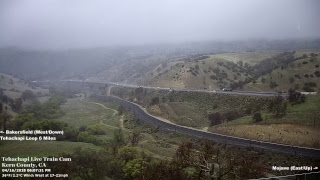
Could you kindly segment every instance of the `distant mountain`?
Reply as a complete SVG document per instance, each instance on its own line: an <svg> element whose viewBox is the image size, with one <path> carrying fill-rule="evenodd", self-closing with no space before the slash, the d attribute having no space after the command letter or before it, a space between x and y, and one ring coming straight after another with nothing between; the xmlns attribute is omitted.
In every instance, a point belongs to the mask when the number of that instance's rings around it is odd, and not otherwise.
<svg viewBox="0 0 320 180"><path fill-rule="evenodd" d="M320 49L320 39L315 40L281 40L275 41L267 40L215 42L198 42L175 44L147 45L134 47L94 48L88 49L76 49L56 51L25 50L17 48L0 48L0 72L10 74L26 80L53 80L73 78L81 79L136 82L141 81L141 77L161 64L170 62L189 57L193 55L202 55L219 53L224 52L253 52L257 50L275 50L290 51L300 49Z"/></svg>

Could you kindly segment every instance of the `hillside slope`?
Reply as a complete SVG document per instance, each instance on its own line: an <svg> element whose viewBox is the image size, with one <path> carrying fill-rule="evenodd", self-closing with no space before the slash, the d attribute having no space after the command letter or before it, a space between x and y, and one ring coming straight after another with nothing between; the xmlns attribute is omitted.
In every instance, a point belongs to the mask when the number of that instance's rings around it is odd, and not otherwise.
<svg viewBox="0 0 320 180"><path fill-rule="evenodd" d="M246 68L247 65L254 65L262 60L279 54L281 52L275 51L266 51L264 52L260 51L258 52L227 53L210 55L200 55L190 58L168 63L162 63L153 70L148 72L148 76L143 80L139 80L145 84L155 86L169 87L190 88L213 89L217 89L225 87L229 87L232 83L242 80L243 81L248 78L252 78L252 74Z"/></svg>
<svg viewBox="0 0 320 180"><path fill-rule="evenodd" d="M249 83L245 85L244 89L249 90L256 90L263 91L268 90L283 91L287 91L290 87L298 91L309 92L319 92L320 88L320 62L319 51L309 52L305 52L301 51L295 53L295 57L297 58L305 56L305 57L290 63L285 67L280 67L276 68L271 72L258 78L257 80Z"/></svg>
<svg viewBox="0 0 320 180"><path fill-rule="evenodd" d="M286 91L291 88L301 91L317 91L320 86L320 82L319 78L320 74L319 69L320 60L318 51L306 52L302 51L296 52L266 51L257 51L255 52L227 53L208 55L199 55L190 57L167 63L162 63L146 74L140 77L137 82L142 85L146 85L164 87L189 88L206 89L210 90L215 89L220 89L226 87L230 87L234 89L260 91Z"/></svg>

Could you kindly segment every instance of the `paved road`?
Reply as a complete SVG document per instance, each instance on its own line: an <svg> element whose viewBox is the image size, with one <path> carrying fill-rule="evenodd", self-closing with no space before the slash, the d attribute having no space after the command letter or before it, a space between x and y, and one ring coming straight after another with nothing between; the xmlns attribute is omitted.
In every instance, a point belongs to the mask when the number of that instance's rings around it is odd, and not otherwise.
<svg viewBox="0 0 320 180"><path fill-rule="evenodd" d="M312 157L316 158L320 158L320 149L307 148L303 147L293 146L281 144L259 141L236 137L223 135L215 133L212 133L188 127L178 125L163 121L146 113L147 112L143 111L139 105L114 97L108 97L99 95L95 95L102 99L107 99L111 100L120 104L131 111L140 119L150 124L160 127L160 128L185 134L190 136L212 140L217 142L252 147L260 148L274 151L278 151L293 154Z"/></svg>
<svg viewBox="0 0 320 180"><path fill-rule="evenodd" d="M221 94L240 95L259 96L275 96L279 94L276 92L268 92L248 91L233 91L213 90L200 89L188 88L168 88L170 87L165 88L161 87L141 86L136 85L119 83L104 81L90 81L72 80L60 80L63 82L71 82L88 83L107 84L114 86L125 87L135 88L142 87L147 89L162 90L173 90L177 91L194 92L213 93L217 94ZM53 81L33 81L33 83L42 83L46 84L51 82ZM281 93L282 96L288 96L288 94L286 93Z"/></svg>

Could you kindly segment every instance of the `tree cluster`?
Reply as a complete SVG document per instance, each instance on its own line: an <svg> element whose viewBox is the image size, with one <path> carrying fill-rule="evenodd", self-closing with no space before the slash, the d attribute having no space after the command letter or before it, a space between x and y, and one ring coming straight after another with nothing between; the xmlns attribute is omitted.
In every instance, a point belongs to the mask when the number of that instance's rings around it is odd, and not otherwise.
<svg viewBox="0 0 320 180"><path fill-rule="evenodd" d="M273 99L269 101L268 108L269 112L272 112L274 117L275 117L279 118L284 116L286 113L287 107L287 103L281 95L278 95L273 98Z"/></svg>
<svg viewBox="0 0 320 180"><path fill-rule="evenodd" d="M78 148L71 154L62 154L63 157L71 158L72 162L68 163L60 162L47 162L54 172L69 173L69 178L76 179L104 179L108 178L115 179L139 179L143 180L152 179L160 179L162 180L171 179L239 179L258 178L263 176L267 169L260 162L260 155L256 152L235 151L231 148L219 146L207 140L202 140L199 142L183 142L178 148L172 160L163 160L153 158L138 147L122 146L114 152L110 151L110 147L100 150L93 150Z"/></svg>

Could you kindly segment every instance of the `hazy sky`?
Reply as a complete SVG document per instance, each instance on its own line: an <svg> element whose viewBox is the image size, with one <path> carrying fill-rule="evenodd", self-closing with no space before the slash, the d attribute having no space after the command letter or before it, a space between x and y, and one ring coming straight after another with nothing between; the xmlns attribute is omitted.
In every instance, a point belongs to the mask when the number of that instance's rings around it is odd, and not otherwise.
<svg viewBox="0 0 320 180"><path fill-rule="evenodd" d="M262 38L287 38L320 37L320 1L316 0L224 0L217 1L213 0L99 0L0 0L0 46L19 46L33 48L64 48L143 44L156 43L214 40L224 40Z"/></svg>

